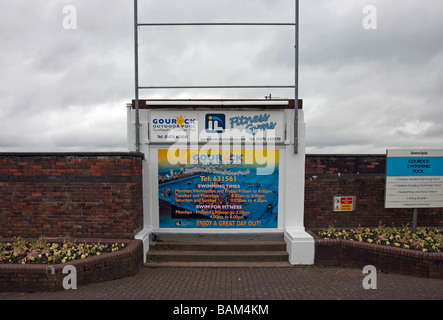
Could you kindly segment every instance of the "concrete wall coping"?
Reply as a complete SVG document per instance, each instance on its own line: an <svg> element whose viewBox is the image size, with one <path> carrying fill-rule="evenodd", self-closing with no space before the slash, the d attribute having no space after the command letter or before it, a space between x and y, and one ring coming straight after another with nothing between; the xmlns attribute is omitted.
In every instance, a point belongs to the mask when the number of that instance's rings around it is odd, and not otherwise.
<svg viewBox="0 0 443 320"><path fill-rule="evenodd" d="M138 152L0 152L0 157L113 157L124 156L139 157L144 159L144 153Z"/></svg>

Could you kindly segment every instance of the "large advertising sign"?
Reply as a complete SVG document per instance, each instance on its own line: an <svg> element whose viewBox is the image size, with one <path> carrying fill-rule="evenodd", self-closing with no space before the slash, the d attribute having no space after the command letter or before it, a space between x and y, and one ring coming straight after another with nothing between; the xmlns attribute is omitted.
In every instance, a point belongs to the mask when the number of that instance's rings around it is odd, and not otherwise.
<svg viewBox="0 0 443 320"><path fill-rule="evenodd" d="M183 141L204 142L213 140L220 141L240 141L284 143L285 124L284 119L284 111L280 110L231 111L196 111L150 110L150 116L149 137L151 143L168 143L177 141L179 139Z"/></svg>
<svg viewBox="0 0 443 320"><path fill-rule="evenodd" d="M443 207L443 150L429 149L411 150L398 149L400 150L387 150L386 177L386 185L385 208L409 208L432 207Z"/></svg>
<svg viewBox="0 0 443 320"><path fill-rule="evenodd" d="M279 153L278 149L185 149L181 150L171 148L158 150L159 214L159 228L278 228L278 197ZM214 130L220 127L215 125Z"/></svg>

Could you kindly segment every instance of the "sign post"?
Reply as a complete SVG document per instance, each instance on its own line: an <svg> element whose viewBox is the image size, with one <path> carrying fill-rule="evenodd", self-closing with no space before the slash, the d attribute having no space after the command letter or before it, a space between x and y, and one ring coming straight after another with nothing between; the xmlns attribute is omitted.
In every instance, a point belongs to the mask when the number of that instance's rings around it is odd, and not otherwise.
<svg viewBox="0 0 443 320"><path fill-rule="evenodd" d="M415 235L417 228L417 210L418 212L417 208L415 208L413 209L412 222L412 233L414 233Z"/></svg>
<svg viewBox="0 0 443 320"><path fill-rule="evenodd" d="M400 149L396 150L387 150L386 171L386 179L385 208L413 208L413 224L412 228L414 233L416 232L418 208L438 208L443 207L443 150L439 149Z"/></svg>

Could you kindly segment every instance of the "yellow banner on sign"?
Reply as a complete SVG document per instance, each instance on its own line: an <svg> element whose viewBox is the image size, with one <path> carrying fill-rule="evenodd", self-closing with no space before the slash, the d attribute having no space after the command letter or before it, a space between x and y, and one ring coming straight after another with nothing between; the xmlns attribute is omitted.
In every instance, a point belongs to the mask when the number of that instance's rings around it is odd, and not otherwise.
<svg viewBox="0 0 443 320"><path fill-rule="evenodd" d="M352 204L341 204L340 209L342 211L352 211L353 209L353 208Z"/></svg>

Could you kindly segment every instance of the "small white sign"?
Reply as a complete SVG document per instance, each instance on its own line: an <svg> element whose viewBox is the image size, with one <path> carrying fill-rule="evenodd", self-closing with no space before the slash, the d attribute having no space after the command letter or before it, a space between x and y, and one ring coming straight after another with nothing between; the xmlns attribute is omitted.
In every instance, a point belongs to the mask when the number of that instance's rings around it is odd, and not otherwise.
<svg viewBox="0 0 443 320"><path fill-rule="evenodd" d="M355 209L355 196L334 196L333 203L333 210L337 212L340 211L354 211Z"/></svg>

